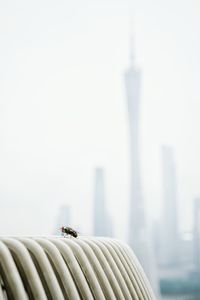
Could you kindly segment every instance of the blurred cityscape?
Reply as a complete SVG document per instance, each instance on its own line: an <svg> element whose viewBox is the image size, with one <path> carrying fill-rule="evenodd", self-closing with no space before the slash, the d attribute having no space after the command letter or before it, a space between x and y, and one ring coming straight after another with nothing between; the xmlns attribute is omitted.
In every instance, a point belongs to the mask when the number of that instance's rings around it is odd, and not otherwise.
<svg viewBox="0 0 200 300"><path fill-rule="evenodd" d="M127 224L129 233L127 242L134 251L144 269L146 274L150 281L157 299L179 299L196 300L200 299L200 199L194 199L194 229L190 232L180 232L178 228L177 205L177 190L176 159L175 152L172 145L160 145L162 176L162 189L163 193L162 202L162 212L160 220L149 226L149 222L145 210L145 201L142 189L142 181L140 169L141 160L140 155L141 151L140 146L140 93L141 87L140 72L137 68L134 61L134 50L131 46L130 61L130 65L124 77L128 115L130 144L130 188L129 217ZM98 236L103 236L114 237L112 219L108 212L106 203L105 176L105 171L103 167L97 167L94 171L93 219L93 235ZM63 205L60 209L57 225L57 229L64 224L70 224L71 219L70 214L71 207Z"/></svg>
<svg viewBox="0 0 200 300"><path fill-rule="evenodd" d="M199 116L200 40L200 1L170 0L166 1L98 0L57 1L37 0L30 2L24 0L14 1L0 1L0 85L0 235L60 235L60 226L70 226L84 235L107 236L119 239L128 243L135 253L144 269L158 300L200 300L200 166L199 153L200 149L199 134L200 120ZM134 26L129 20L134 13ZM134 32L129 46L130 31Z"/></svg>

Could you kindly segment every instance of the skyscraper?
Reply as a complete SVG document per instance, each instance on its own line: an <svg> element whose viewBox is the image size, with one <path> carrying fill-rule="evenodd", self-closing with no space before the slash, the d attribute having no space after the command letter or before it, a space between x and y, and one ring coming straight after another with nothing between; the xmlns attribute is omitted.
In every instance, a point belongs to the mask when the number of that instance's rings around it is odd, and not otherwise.
<svg viewBox="0 0 200 300"><path fill-rule="evenodd" d="M95 170L95 174L94 195L94 235L97 236L112 236L112 225L111 221L108 216L105 204L105 189L104 176L104 172L103 168L96 168Z"/></svg>
<svg viewBox="0 0 200 300"><path fill-rule="evenodd" d="M199 272L200 270L200 198L196 198L194 202L194 264L198 270Z"/></svg>
<svg viewBox="0 0 200 300"><path fill-rule="evenodd" d="M129 217L129 244L134 251L152 285L155 294L159 299L159 290L157 272L155 264L154 254L151 249L153 249L150 237L150 233L147 228L145 210L141 182L140 149L140 78L140 71L136 67L134 61L134 55L133 48L131 48L130 62L130 66L125 73L125 84L127 100L129 122L130 144L130 194ZM132 40L131 45L132 47Z"/></svg>
<svg viewBox="0 0 200 300"><path fill-rule="evenodd" d="M148 232L147 234L146 225L144 207L142 191L141 183L140 164L140 74L139 70L135 67L134 60L133 49L131 49L131 57L130 66L125 74L125 83L127 100L129 121L130 143L130 205L129 222L129 243L147 273L149 273L149 260L147 246Z"/></svg>
<svg viewBox="0 0 200 300"><path fill-rule="evenodd" d="M173 148L169 146L163 145L162 148L162 170L163 176L162 174L163 180L163 205L162 220L161 243L161 265L172 265L177 264L178 258L178 235L177 212L177 198L176 175L176 168L175 163L174 152Z"/></svg>

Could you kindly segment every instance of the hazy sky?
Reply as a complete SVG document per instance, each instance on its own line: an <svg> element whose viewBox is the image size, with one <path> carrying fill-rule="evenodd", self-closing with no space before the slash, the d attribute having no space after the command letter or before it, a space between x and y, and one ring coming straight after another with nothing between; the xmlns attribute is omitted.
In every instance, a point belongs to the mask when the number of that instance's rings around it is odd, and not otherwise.
<svg viewBox="0 0 200 300"><path fill-rule="evenodd" d="M106 193L109 212L117 226L116 235L122 236L125 231L128 206L129 168L128 126L123 74L129 64L130 34L134 32L135 42L135 61L142 74L141 121L141 138L142 168L144 196L150 216L158 218L162 201L161 162L160 148L162 144L168 144L174 147L177 163L179 214L181 226L184 230L191 226L192 214L192 204L194 197L200 196L200 138L199 134L200 120L200 0L137 0L133 1L119 0L102 0L70 1L66 0L6 1L0 0L0 205L0 234L36 234L51 233L55 225L60 205L64 203L70 204L73 210L73 224L86 233L91 233L94 170L95 166L104 166L106 174Z"/></svg>

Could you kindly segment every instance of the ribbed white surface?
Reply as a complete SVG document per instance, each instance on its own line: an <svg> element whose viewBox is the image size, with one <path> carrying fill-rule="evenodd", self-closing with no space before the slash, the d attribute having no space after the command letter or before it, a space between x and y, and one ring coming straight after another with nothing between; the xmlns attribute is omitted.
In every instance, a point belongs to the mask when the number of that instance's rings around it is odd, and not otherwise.
<svg viewBox="0 0 200 300"><path fill-rule="evenodd" d="M151 300L155 299L148 281L141 267L133 253L129 247L115 240L106 238L95 238L85 237L71 238L49 237L18 237L12 238L0 237L0 300L5 299L14 299L18 300L31 299L51 299L55 300L72 299L77 300L81 299L114 300L127 300L131 299L142 300Z"/></svg>

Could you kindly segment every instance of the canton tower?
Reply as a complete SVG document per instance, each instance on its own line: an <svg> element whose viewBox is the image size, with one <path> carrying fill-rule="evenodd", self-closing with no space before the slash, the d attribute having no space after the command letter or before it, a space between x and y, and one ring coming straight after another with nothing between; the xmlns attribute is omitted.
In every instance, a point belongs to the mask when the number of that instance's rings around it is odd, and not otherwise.
<svg viewBox="0 0 200 300"><path fill-rule="evenodd" d="M125 82L126 94L128 110L129 132L130 154L130 194L129 217L129 243L131 247L134 251L137 257L148 275L149 271L148 245L147 238L148 240L148 234L146 228L144 205L143 197L142 193L140 168L140 84L141 80L140 71L136 67L134 61L134 54L133 47L131 47L130 60L130 65L125 74Z"/></svg>

